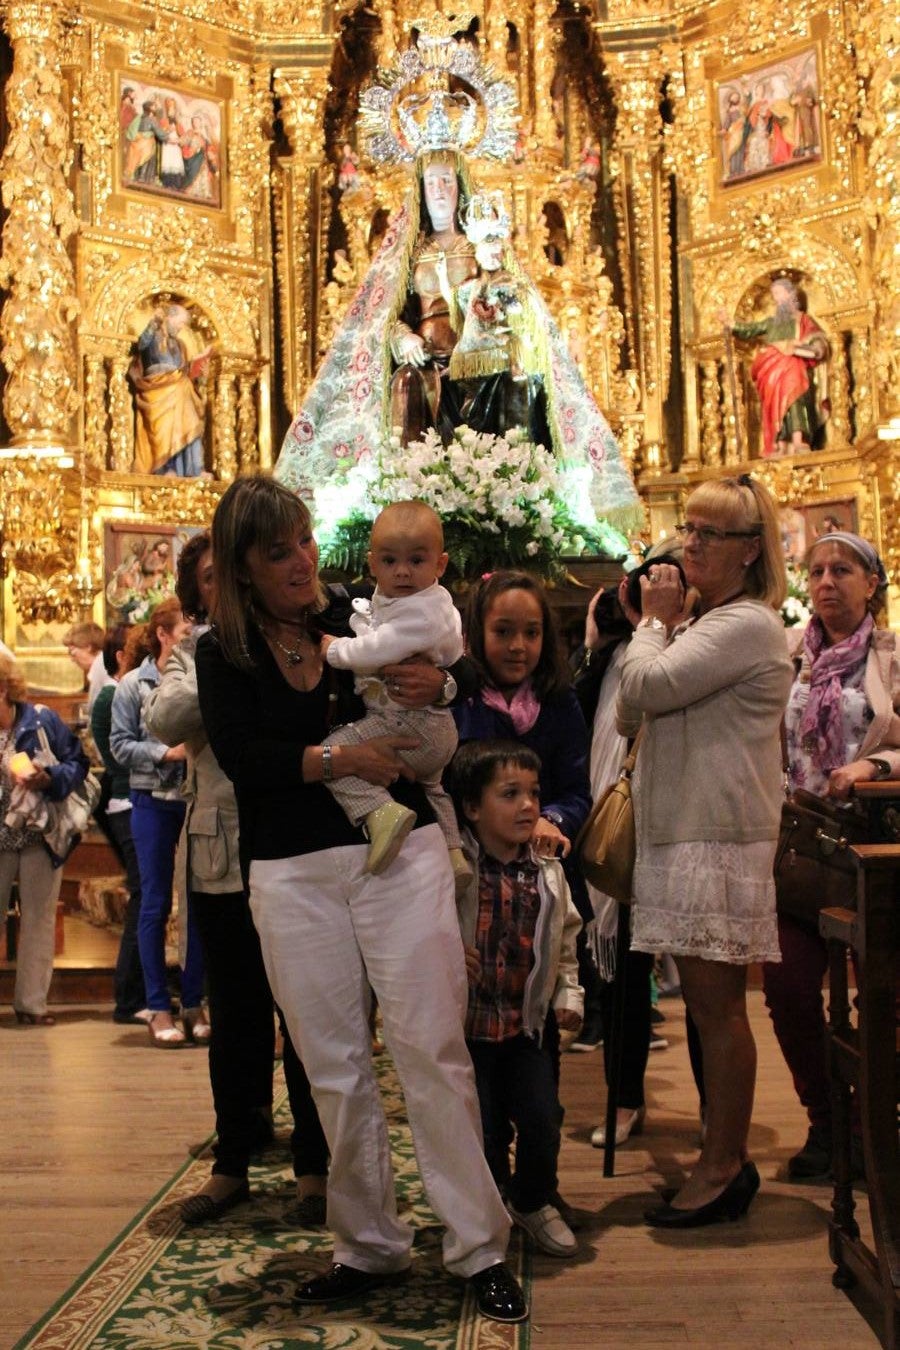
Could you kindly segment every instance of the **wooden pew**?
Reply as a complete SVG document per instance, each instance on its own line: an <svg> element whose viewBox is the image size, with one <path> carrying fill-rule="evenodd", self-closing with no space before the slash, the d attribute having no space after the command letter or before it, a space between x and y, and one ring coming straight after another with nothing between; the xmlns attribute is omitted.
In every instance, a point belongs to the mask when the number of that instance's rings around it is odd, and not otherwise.
<svg viewBox="0 0 900 1350"><path fill-rule="evenodd" d="M830 1255L836 1266L832 1281L837 1287L848 1288L858 1281L879 1301L883 1316L882 1342L890 1350L900 1350L900 1153L898 1149L897 1108L900 1083L897 1018L898 963L900 959L900 844L863 844L852 849L857 865L856 911L845 908L824 909L820 916L820 931L828 942L830 987L829 1033L832 1088L834 1189L829 1234ZM862 1242L854 1214L855 1205L851 1179L851 1102L854 1091L858 1097L862 1140L875 1251ZM852 1024L847 971L848 948L853 953L857 971L856 1026Z"/></svg>

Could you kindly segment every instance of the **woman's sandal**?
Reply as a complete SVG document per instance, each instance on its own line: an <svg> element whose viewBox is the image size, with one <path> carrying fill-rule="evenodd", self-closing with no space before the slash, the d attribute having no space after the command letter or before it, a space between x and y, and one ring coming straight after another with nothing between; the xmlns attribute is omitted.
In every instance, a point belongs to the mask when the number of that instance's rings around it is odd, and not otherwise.
<svg viewBox="0 0 900 1350"><path fill-rule="evenodd" d="M182 1009L182 1022L187 1040L196 1044L208 1044L211 1038L212 1029L206 1018L205 1010L201 1007Z"/></svg>
<svg viewBox="0 0 900 1350"><path fill-rule="evenodd" d="M56 1024L56 1018L48 1013L42 1014L36 1014L19 1010L15 1010L16 1021L21 1025L38 1026L52 1026Z"/></svg>
<svg viewBox="0 0 900 1350"><path fill-rule="evenodd" d="M155 1025L157 1017L167 1015L163 1013L154 1013L147 1025L150 1038L153 1044L160 1048L179 1048L185 1045L185 1037L182 1031L174 1025L159 1028Z"/></svg>
<svg viewBox="0 0 900 1350"><path fill-rule="evenodd" d="M217 1221L230 1210L250 1198L249 1182L245 1179L233 1190L217 1201L213 1196L202 1192L189 1197L181 1203L180 1212L182 1222L189 1226L194 1226Z"/></svg>

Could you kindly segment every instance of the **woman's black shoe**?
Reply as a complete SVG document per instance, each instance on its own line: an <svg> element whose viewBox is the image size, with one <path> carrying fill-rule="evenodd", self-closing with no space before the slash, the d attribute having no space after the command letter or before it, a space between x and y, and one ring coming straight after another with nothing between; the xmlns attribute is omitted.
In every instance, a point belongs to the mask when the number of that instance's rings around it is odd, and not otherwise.
<svg viewBox="0 0 900 1350"><path fill-rule="evenodd" d="M469 1278L475 1295L477 1309L480 1315L491 1320L508 1323L524 1321L528 1316L528 1308L522 1289L505 1264L500 1262L483 1269Z"/></svg>
<svg viewBox="0 0 900 1350"><path fill-rule="evenodd" d="M297 1287L292 1300L299 1305L325 1304L353 1300L381 1287L402 1282L408 1278L409 1269L393 1272L367 1272L342 1263L335 1263L325 1275L315 1277Z"/></svg>
<svg viewBox="0 0 900 1350"><path fill-rule="evenodd" d="M715 1199L702 1206L690 1210L674 1208L671 1204L666 1203L646 1211L644 1216L647 1223L654 1227L670 1229L683 1229L705 1226L720 1222L736 1220L746 1213L760 1185L759 1174L753 1162L746 1162L732 1180Z"/></svg>

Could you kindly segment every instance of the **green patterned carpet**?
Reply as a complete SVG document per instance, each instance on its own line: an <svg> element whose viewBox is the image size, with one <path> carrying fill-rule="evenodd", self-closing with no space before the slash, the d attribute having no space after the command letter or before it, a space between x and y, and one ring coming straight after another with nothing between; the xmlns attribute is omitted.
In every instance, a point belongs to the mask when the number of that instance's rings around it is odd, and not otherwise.
<svg viewBox="0 0 900 1350"><path fill-rule="evenodd" d="M332 1248L329 1232L297 1229L284 1218L295 1199L288 1149L280 1144L269 1150L251 1170L252 1201L231 1212L216 1225L186 1229L178 1217L178 1202L199 1188L209 1171L209 1150L187 1163L13 1350L229 1350L291 1350L295 1347L366 1350L528 1350L528 1323L511 1327L480 1320L464 1283L448 1276L441 1264L441 1230L424 1199L398 1084L387 1056L381 1056L377 1065L390 1129L400 1212L415 1229L412 1277L401 1286L374 1293L364 1302L327 1313L315 1307L301 1314L291 1308L291 1295L301 1276L327 1269ZM528 1262L515 1235L508 1260L527 1287L531 1283ZM290 1132L290 1119L284 1088L280 1089L275 1126L280 1139Z"/></svg>

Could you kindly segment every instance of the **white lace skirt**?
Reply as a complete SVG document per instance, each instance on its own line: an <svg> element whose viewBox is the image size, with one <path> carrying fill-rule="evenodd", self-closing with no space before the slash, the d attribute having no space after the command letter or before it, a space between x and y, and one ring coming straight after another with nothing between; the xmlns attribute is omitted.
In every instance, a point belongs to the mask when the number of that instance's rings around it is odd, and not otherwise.
<svg viewBox="0 0 900 1350"><path fill-rule="evenodd" d="M775 913L775 891L772 873L776 840L745 842L694 841L659 845L649 843L641 810L639 753L634 785L637 849L633 888L632 949L652 953L662 952L734 964L781 960Z"/></svg>

